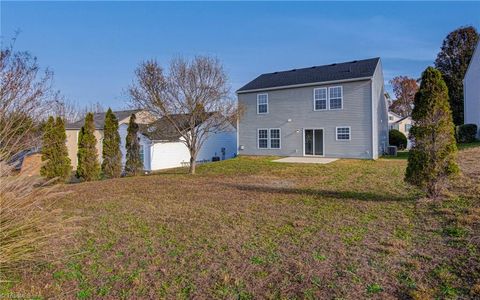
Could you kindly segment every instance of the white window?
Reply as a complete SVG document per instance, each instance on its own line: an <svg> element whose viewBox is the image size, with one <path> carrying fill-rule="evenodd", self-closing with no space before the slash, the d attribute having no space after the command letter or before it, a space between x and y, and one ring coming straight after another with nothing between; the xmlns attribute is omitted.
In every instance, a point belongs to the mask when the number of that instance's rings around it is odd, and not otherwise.
<svg viewBox="0 0 480 300"><path fill-rule="evenodd" d="M257 97L257 114L267 114L268 112L268 94L258 94Z"/></svg>
<svg viewBox="0 0 480 300"><path fill-rule="evenodd" d="M314 110L326 110L327 108L327 88L318 88L314 89Z"/></svg>
<svg viewBox="0 0 480 300"><path fill-rule="evenodd" d="M261 149L280 149L281 145L281 133L280 129L276 128L269 129L265 128L266 129L258 129L258 148Z"/></svg>
<svg viewBox="0 0 480 300"><path fill-rule="evenodd" d="M390 121L393 121L393 116L390 116L388 117Z"/></svg>
<svg viewBox="0 0 480 300"><path fill-rule="evenodd" d="M351 138L351 127L346 127L336 127L336 140L339 141L349 141Z"/></svg>
<svg viewBox="0 0 480 300"><path fill-rule="evenodd" d="M144 150L144 145L140 144L140 150L139 148L140 155L140 159L143 165L144 161L144 155L145 157Z"/></svg>
<svg viewBox="0 0 480 300"><path fill-rule="evenodd" d="M280 129L270 129L270 148L273 149L280 149L280 139L281 141L280 134Z"/></svg>
<svg viewBox="0 0 480 300"><path fill-rule="evenodd" d="M268 129L258 129L258 148L264 149L268 149Z"/></svg>
<svg viewBox="0 0 480 300"><path fill-rule="evenodd" d="M342 103L343 101L343 90L341 86L336 86L338 87L329 87L329 109L333 110L338 109L342 109L343 105Z"/></svg>

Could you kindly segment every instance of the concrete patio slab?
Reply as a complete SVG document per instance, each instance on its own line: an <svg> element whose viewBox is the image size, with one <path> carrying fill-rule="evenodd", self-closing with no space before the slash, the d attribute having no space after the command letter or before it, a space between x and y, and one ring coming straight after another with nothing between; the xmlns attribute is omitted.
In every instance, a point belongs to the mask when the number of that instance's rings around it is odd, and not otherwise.
<svg viewBox="0 0 480 300"><path fill-rule="evenodd" d="M301 163L320 164L327 164L335 161L339 159L335 158L331 158L317 157L285 157L287 158L283 158L275 160L272 162L291 163Z"/></svg>

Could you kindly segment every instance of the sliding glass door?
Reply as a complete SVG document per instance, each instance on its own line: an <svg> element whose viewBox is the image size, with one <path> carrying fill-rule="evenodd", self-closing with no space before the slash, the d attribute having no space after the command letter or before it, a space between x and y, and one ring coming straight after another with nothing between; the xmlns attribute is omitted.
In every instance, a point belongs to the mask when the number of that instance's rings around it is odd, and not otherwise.
<svg viewBox="0 0 480 300"><path fill-rule="evenodd" d="M322 156L324 155L323 146L323 129L305 129L304 132L304 154L307 155L311 155Z"/></svg>

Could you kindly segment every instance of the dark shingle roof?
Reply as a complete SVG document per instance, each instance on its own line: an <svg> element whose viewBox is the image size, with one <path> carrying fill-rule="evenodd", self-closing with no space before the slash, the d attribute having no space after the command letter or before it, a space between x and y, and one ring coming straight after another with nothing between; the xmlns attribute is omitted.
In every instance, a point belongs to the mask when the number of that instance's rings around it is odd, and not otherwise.
<svg viewBox="0 0 480 300"><path fill-rule="evenodd" d="M104 113L95 113L94 116L94 120L95 128L98 129L103 129L104 127L105 118L106 112L102 112ZM135 109L135 110L113 111L119 121L124 119L130 116L130 115L138 112L142 110L139 109ZM67 124L66 129L81 129L85 122L85 121L84 117L83 119L77 121L69 124Z"/></svg>
<svg viewBox="0 0 480 300"><path fill-rule="evenodd" d="M177 141L181 136L180 134L167 118L165 116L149 124L139 124L139 129L140 133L149 139L153 141ZM190 125L188 123L189 119L187 114L175 114L170 116L175 120L174 122L179 125L180 130L188 130ZM212 116L213 113L206 113L204 121ZM202 124L202 120L198 120L196 126Z"/></svg>
<svg viewBox="0 0 480 300"><path fill-rule="evenodd" d="M332 81L352 79L373 76L375 70L380 58L373 58L369 59L333 64L285 71L270 73L266 73L259 76L236 91L241 92L252 90L271 88L312 83L318 83Z"/></svg>
<svg viewBox="0 0 480 300"><path fill-rule="evenodd" d="M139 132L149 139L153 141L177 141L180 137L179 133L172 124L168 121L166 117L163 117L157 120L152 123L148 124L139 124ZM173 118L182 118L182 115L177 115Z"/></svg>

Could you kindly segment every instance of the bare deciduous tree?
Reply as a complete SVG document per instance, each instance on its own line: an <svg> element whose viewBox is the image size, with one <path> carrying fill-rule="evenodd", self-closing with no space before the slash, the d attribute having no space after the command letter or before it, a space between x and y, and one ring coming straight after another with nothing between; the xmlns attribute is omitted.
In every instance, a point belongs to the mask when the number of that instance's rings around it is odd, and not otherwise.
<svg viewBox="0 0 480 300"><path fill-rule="evenodd" d="M137 107L145 109L162 119L167 121L170 126L175 128L174 133L180 136L180 141L184 143L190 152L190 174L195 173L197 155L203 144L210 134L232 128L232 119L236 118L239 112L235 102L229 97L230 91L227 82L227 76L219 60L211 57L199 56L190 61L180 58L172 60L167 75L155 60L145 61L135 71L136 78L129 91L133 104Z"/></svg>
<svg viewBox="0 0 480 300"><path fill-rule="evenodd" d="M54 116L60 116L65 120L67 124L72 123L81 119L85 117L88 112L97 113L101 113L106 111L103 105L98 102L88 105L83 106L76 102L66 99L59 94L54 101L51 106L51 110L50 114Z"/></svg>
<svg viewBox="0 0 480 300"><path fill-rule="evenodd" d="M40 137L36 128L49 108L48 103L56 97L57 93L52 92L51 83L53 73L47 69L42 73L35 57L31 56L28 52L17 52L13 50L13 43L7 47L1 49L0 56L0 138L0 156L4 159L9 159L13 154L36 145L39 141Z"/></svg>

